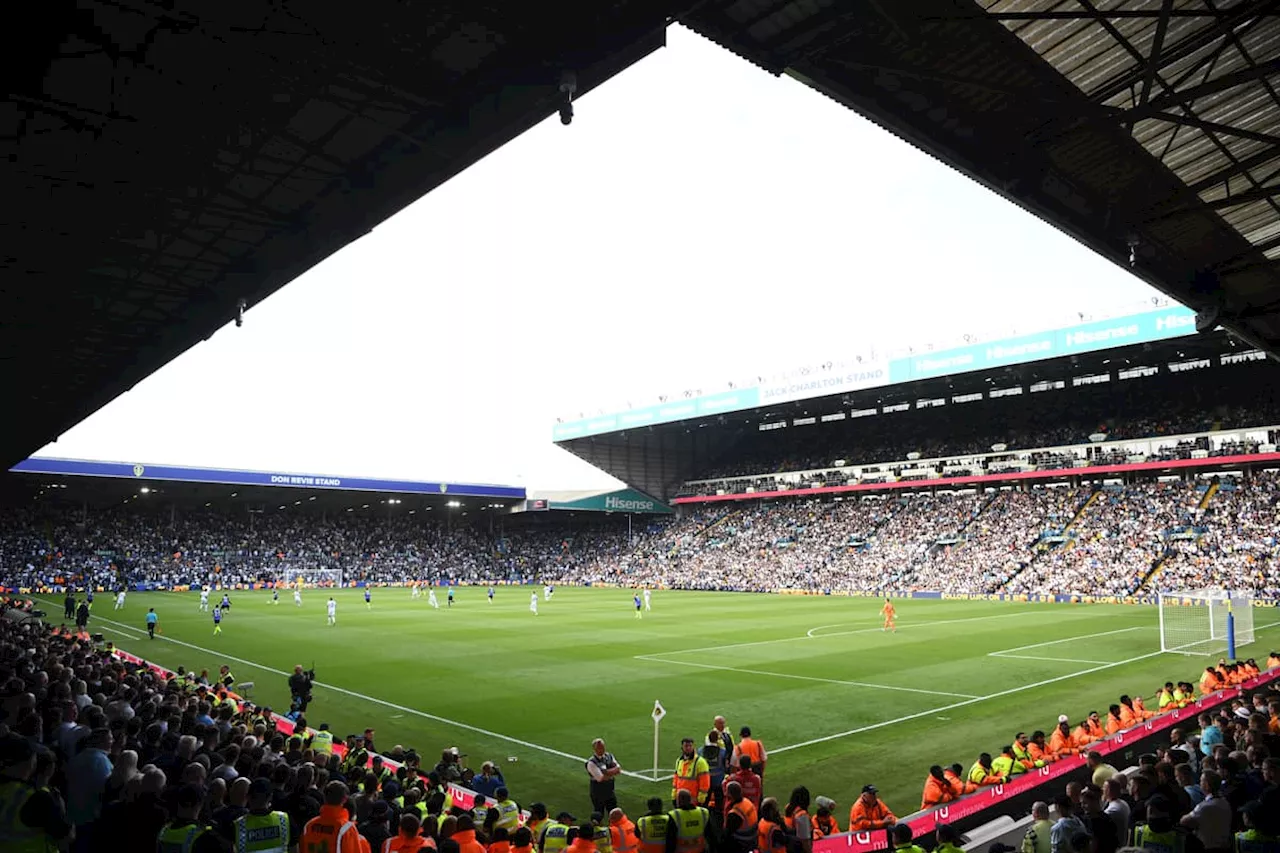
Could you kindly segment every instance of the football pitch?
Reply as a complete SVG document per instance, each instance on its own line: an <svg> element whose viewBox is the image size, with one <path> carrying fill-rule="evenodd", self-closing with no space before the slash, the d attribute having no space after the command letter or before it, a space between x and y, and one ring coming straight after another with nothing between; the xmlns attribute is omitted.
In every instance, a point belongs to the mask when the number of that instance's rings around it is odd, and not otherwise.
<svg viewBox="0 0 1280 853"><path fill-rule="evenodd" d="M1166 680L1197 681L1204 659L1161 652L1155 607L898 600L898 633L882 632L878 599L656 591L652 610L636 621L630 590L560 588L535 618L529 611L530 587L499 587L492 605L482 589L463 587L449 609L441 592L439 610L401 588L375 588L370 610L357 590L337 591L337 626L326 625L325 590L306 590L299 608L287 590L273 606L270 591L232 592L233 608L215 637L210 614L198 611L198 593L130 593L121 612L108 594L97 595L89 627L131 653L171 669L230 666L237 681L255 681L252 700L288 710L287 676L295 664L316 667L318 682L307 718L312 727L327 721L338 736L374 727L380 752L398 744L417 748L429 768L441 749L457 745L473 769L494 760L522 806L538 799L581 816L590 811L583 763L594 737L603 737L627 772L619 781L620 803L634 816L651 794L666 796L682 736L702 744L716 714L725 715L732 733L747 724L769 751L765 791L784 800L796 784L833 798L846 810L855 791L872 782L899 816L916 810L928 766L958 762L969 768L980 751L995 752L1019 731L1050 730L1061 712L1075 723L1091 710L1102 712L1123 693L1151 697ZM1257 642L1239 652L1259 659L1280 642L1280 612L1264 608L1254 612ZM656 783L653 752L655 699L665 707ZM152 642L144 634L147 608L156 608L162 633ZM51 617L61 613L61 600L45 599Z"/></svg>

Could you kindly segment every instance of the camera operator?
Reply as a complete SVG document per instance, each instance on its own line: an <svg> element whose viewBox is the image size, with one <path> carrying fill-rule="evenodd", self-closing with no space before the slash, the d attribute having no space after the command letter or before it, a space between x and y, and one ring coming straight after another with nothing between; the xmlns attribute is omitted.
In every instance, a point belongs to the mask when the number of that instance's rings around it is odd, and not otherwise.
<svg viewBox="0 0 1280 853"><path fill-rule="evenodd" d="M314 670L304 670L301 665L295 665L293 674L289 677L288 684L292 699L292 705L301 713L305 713L308 705L312 698L312 687L315 676Z"/></svg>

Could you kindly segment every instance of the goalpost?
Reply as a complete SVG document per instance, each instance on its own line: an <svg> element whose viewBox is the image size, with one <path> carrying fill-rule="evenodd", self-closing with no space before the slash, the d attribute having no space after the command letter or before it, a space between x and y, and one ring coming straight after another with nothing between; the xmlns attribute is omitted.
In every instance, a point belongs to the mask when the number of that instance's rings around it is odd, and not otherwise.
<svg viewBox="0 0 1280 853"><path fill-rule="evenodd" d="M342 587L342 573L340 569L332 568L325 568L321 569L289 569L284 574L284 579L289 588L336 587Z"/></svg>
<svg viewBox="0 0 1280 853"><path fill-rule="evenodd" d="M1246 593L1221 589L1165 592L1158 595L1159 620L1162 651L1196 655L1226 654L1234 659L1236 648L1254 643L1253 599Z"/></svg>

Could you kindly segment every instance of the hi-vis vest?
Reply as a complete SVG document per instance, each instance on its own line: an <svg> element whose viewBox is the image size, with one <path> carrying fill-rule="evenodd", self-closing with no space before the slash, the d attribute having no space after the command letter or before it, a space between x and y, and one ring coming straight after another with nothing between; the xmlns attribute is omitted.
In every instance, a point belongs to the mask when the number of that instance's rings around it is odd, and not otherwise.
<svg viewBox="0 0 1280 853"><path fill-rule="evenodd" d="M333 751L333 747L334 739L332 733L328 731L320 731L315 733L312 739L312 750L318 754L330 755Z"/></svg>
<svg viewBox="0 0 1280 853"><path fill-rule="evenodd" d="M1184 853L1185 847L1185 838L1175 830L1157 834L1144 824L1135 827L1133 831L1133 846L1142 848L1157 853Z"/></svg>
<svg viewBox="0 0 1280 853"><path fill-rule="evenodd" d="M16 781L8 781L0 785L0 848L8 853L45 853L56 849L41 829L23 825L20 818L21 811L36 790L27 783Z"/></svg>
<svg viewBox="0 0 1280 853"><path fill-rule="evenodd" d="M560 853L568 846L567 835L569 827L558 822L548 821L543 835L542 848L542 853Z"/></svg>
<svg viewBox="0 0 1280 853"><path fill-rule="evenodd" d="M676 850L680 853L703 853L706 849L706 830L710 817L708 809L704 807L697 807L690 809L674 809L670 814L671 819L675 821L677 826Z"/></svg>
<svg viewBox="0 0 1280 853"><path fill-rule="evenodd" d="M264 815L243 815L234 821L234 853L288 853L289 835L289 819L287 813L274 811Z"/></svg>
<svg viewBox="0 0 1280 853"><path fill-rule="evenodd" d="M1263 834L1255 829L1250 829L1244 832L1236 833L1234 837L1236 853L1280 853L1280 840L1273 836Z"/></svg>
<svg viewBox="0 0 1280 853"><path fill-rule="evenodd" d="M518 827L520 814L518 804L512 800L506 799L496 804L495 808L499 811L500 816L496 823L496 827L505 828L513 835Z"/></svg>
<svg viewBox="0 0 1280 853"><path fill-rule="evenodd" d="M601 826L598 825L594 827L593 838L596 848L597 853L613 853L612 848L612 835L607 824Z"/></svg>
<svg viewBox="0 0 1280 853"><path fill-rule="evenodd" d="M641 816L636 823L636 833L639 845L640 853L665 853L668 827L672 818L666 814L650 815Z"/></svg>
<svg viewBox="0 0 1280 853"><path fill-rule="evenodd" d="M167 824L159 833L157 841L157 853L189 853L197 839L209 829L196 823L184 823L179 825Z"/></svg>

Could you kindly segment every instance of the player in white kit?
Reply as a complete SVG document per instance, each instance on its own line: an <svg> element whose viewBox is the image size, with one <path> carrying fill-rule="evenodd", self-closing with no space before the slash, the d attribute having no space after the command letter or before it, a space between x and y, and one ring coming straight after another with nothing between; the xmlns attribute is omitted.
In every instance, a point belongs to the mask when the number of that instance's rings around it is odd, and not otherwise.
<svg viewBox="0 0 1280 853"><path fill-rule="evenodd" d="M646 611L651 611L651 592L647 587L643 591L644 606Z"/></svg>
<svg viewBox="0 0 1280 853"><path fill-rule="evenodd" d="M117 593L114 610L120 610L124 609L126 596L126 591L122 589Z"/></svg>
<svg viewBox="0 0 1280 853"><path fill-rule="evenodd" d="M327 619L328 625L332 626L336 625L336 602L331 596L327 603Z"/></svg>
<svg viewBox="0 0 1280 853"><path fill-rule="evenodd" d="M434 587L428 589L428 603L434 608L439 609L439 604L436 595Z"/></svg>
<svg viewBox="0 0 1280 853"><path fill-rule="evenodd" d="M547 584L544 588L544 600L549 602L551 595L551 587Z"/></svg>
<svg viewBox="0 0 1280 853"><path fill-rule="evenodd" d="M531 593L531 597L530 610L535 616L538 615L538 596L536 592Z"/></svg>
<svg viewBox="0 0 1280 853"><path fill-rule="evenodd" d="M420 585L415 583L411 588L411 598L416 599L421 598L421 592Z"/></svg>
<svg viewBox="0 0 1280 853"><path fill-rule="evenodd" d="M295 606L301 607L302 602L300 589L295 587L293 591L293 595Z"/></svg>
<svg viewBox="0 0 1280 853"><path fill-rule="evenodd" d="M209 600L210 590L208 586L206 586L201 588L200 595L200 600L199 611L209 611Z"/></svg>

